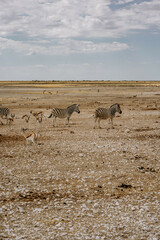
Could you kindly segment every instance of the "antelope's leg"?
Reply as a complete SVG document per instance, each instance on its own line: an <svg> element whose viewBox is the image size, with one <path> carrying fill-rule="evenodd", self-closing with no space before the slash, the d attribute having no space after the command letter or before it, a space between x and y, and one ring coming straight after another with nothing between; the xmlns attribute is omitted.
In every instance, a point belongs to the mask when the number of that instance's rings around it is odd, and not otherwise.
<svg viewBox="0 0 160 240"><path fill-rule="evenodd" d="M3 122L0 120L1 125L3 125Z"/></svg>

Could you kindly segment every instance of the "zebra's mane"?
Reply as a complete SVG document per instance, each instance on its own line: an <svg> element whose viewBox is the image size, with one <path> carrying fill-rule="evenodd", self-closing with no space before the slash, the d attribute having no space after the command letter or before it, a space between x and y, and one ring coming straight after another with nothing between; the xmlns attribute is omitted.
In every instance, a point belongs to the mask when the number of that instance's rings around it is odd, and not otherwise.
<svg viewBox="0 0 160 240"><path fill-rule="evenodd" d="M73 104L69 106L68 105L67 109L77 105L78 104Z"/></svg>
<svg viewBox="0 0 160 240"><path fill-rule="evenodd" d="M112 105L111 104L110 108L116 105L120 105L118 103L116 103Z"/></svg>

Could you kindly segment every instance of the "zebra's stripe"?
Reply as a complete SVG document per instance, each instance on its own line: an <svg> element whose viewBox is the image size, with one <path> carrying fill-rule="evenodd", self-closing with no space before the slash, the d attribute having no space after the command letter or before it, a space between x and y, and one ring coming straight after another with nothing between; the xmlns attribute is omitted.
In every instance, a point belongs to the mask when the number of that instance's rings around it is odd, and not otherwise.
<svg viewBox="0 0 160 240"><path fill-rule="evenodd" d="M3 117L3 116L7 117L9 115L10 111L8 108L0 108L0 116Z"/></svg>
<svg viewBox="0 0 160 240"><path fill-rule="evenodd" d="M73 113L74 112L80 113L80 111L77 104L74 104L70 106L65 109L55 108L53 109L49 117L49 118L52 117L53 117L54 121L54 126L55 124L55 120L57 117L60 118L67 118L68 122L69 125L69 120L71 116Z"/></svg>

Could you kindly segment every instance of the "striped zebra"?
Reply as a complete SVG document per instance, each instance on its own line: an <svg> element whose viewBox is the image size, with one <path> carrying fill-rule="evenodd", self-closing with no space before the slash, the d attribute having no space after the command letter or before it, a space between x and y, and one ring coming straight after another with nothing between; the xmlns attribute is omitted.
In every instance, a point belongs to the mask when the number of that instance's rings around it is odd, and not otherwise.
<svg viewBox="0 0 160 240"><path fill-rule="evenodd" d="M10 112L9 108L0 108L0 117L3 118L7 119L8 116ZM3 125L2 121L1 122Z"/></svg>
<svg viewBox="0 0 160 240"><path fill-rule="evenodd" d="M55 128L56 124L56 118L64 118L66 119L64 123L64 127L66 124L66 120L69 126L69 122L71 115L74 113L72 112L77 112L79 115L80 111L78 105L79 104L74 104L64 109L56 108L54 108L48 118L54 117L53 118L53 125Z"/></svg>
<svg viewBox="0 0 160 240"><path fill-rule="evenodd" d="M100 121L103 119L107 119L109 118L111 122L112 128L114 128L113 125L113 118L115 117L115 113L117 112L121 114L122 112L119 104L118 103L111 105L109 109L105 108L99 108L95 110L95 116L94 114L95 122L94 128L96 127L96 123L98 119L98 127L101 128L100 125Z"/></svg>

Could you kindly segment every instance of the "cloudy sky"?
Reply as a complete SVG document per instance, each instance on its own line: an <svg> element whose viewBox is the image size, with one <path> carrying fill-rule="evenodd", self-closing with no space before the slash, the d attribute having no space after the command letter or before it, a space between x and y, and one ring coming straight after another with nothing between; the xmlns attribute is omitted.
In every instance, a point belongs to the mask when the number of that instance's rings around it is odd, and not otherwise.
<svg viewBox="0 0 160 240"><path fill-rule="evenodd" d="M160 0L58 0L0 0L0 80L160 80Z"/></svg>

